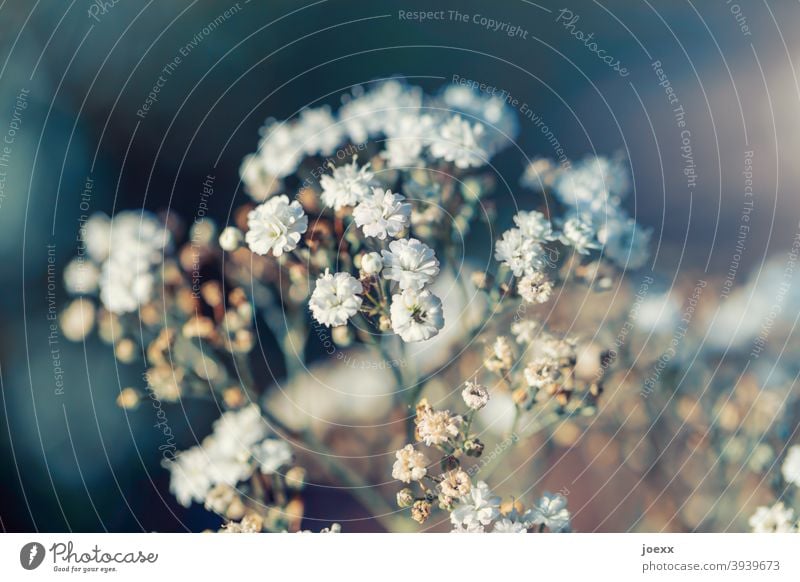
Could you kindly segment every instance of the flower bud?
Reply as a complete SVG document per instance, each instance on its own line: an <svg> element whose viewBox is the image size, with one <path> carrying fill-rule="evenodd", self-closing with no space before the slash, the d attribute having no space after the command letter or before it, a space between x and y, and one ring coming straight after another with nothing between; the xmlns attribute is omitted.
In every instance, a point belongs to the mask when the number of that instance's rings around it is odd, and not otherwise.
<svg viewBox="0 0 800 582"><path fill-rule="evenodd" d="M361 268L366 275L377 275L383 269L383 260L377 252L371 252L364 255L361 259Z"/></svg>
<svg viewBox="0 0 800 582"><path fill-rule="evenodd" d="M397 494L396 499L398 507L402 508L406 508L411 506L414 502L414 497L412 491L408 488L402 488Z"/></svg>
<svg viewBox="0 0 800 582"><path fill-rule="evenodd" d="M430 515L431 511L431 503L427 501L423 501L419 500L421 501L417 501L413 504L411 514L412 518L420 524L423 524L427 520Z"/></svg>
<svg viewBox="0 0 800 582"><path fill-rule="evenodd" d="M221 248L225 251L231 252L237 250L241 245L243 241L243 234L237 227L229 226L223 230L219 237L219 243Z"/></svg>
<svg viewBox="0 0 800 582"><path fill-rule="evenodd" d="M464 442L464 449L467 455L473 457L477 458L481 456L484 450L485 445L477 438L470 439Z"/></svg>

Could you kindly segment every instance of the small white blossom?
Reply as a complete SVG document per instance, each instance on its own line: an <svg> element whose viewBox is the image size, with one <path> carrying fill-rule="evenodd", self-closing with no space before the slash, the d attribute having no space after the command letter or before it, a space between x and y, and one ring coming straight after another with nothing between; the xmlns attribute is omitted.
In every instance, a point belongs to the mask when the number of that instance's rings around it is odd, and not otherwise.
<svg viewBox="0 0 800 582"><path fill-rule="evenodd" d="M789 448L783 463L781 470L783 477L788 483L792 483L799 487L800 487L800 445L795 445Z"/></svg>
<svg viewBox="0 0 800 582"><path fill-rule="evenodd" d="M290 463L292 459L292 454L290 446L286 441L278 439L266 439L256 446L253 452L253 456L263 474L270 475L276 472L282 467Z"/></svg>
<svg viewBox="0 0 800 582"><path fill-rule="evenodd" d="M464 401L468 407L474 410L480 410L488 403L490 396L488 390L485 386L467 380L461 394Z"/></svg>
<svg viewBox="0 0 800 582"><path fill-rule="evenodd" d="M331 113L330 107L326 105L321 107L304 109L300 114L299 118L294 128L296 139L302 146L304 152L309 155L317 155L330 156L335 152L337 147L344 140L344 134L342 126L338 124Z"/></svg>
<svg viewBox="0 0 800 582"><path fill-rule="evenodd" d="M581 254L589 254L590 250L600 248L595 239L596 234L592 226L582 220L578 216L573 216L566 221L563 226L560 238L561 242L565 245L574 247L577 252Z"/></svg>
<svg viewBox="0 0 800 582"><path fill-rule="evenodd" d="M340 273L332 274L327 271L317 281L316 286L309 301L309 307L315 319L320 323L329 327L333 327L345 325L349 319L359 311L363 300L359 295L363 290L361 283L351 275L347 273Z"/></svg>
<svg viewBox="0 0 800 582"><path fill-rule="evenodd" d="M248 154L243 160L239 170L240 177L244 185L245 192L256 202L264 202L271 196L278 191L281 185L281 181L268 173L265 168L260 156L253 154Z"/></svg>
<svg viewBox="0 0 800 582"><path fill-rule="evenodd" d="M543 264L543 247L534 240L524 235L520 229L513 228L506 231L495 246L495 259L503 263L518 277L541 268Z"/></svg>
<svg viewBox="0 0 800 582"><path fill-rule="evenodd" d="M252 251L260 255L266 255L271 251L276 258L296 248L301 238L302 234L306 232L308 225L308 219L299 202L295 200L290 202L288 196L282 195L271 198L248 213L248 231L246 235L246 242Z"/></svg>
<svg viewBox="0 0 800 582"><path fill-rule="evenodd" d="M376 252L371 252L364 255L361 259L361 270L367 275L376 275L380 273L383 268L384 263L380 254Z"/></svg>
<svg viewBox="0 0 800 582"><path fill-rule="evenodd" d="M598 231L597 236L598 241L603 245L603 252L607 258L623 268L638 269L646 263L649 257L649 246L652 235L652 230L638 225L634 219L624 218L608 219Z"/></svg>
<svg viewBox="0 0 800 582"><path fill-rule="evenodd" d="M359 169L355 158L351 164L337 167L333 170L332 175L323 175L319 181L322 188L321 198L323 203L337 211L344 207L354 206L363 200L369 193L370 184L375 176L369 169L369 164Z"/></svg>
<svg viewBox="0 0 800 582"><path fill-rule="evenodd" d="M561 532L569 529L570 525L570 514L567 508L567 501L565 497L559 494L553 494L545 492L532 510L532 523L536 525L543 525L549 528L553 532Z"/></svg>
<svg viewBox="0 0 800 582"><path fill-rule="evenodd" d="M174 461L165 461L161 464L170 471L170 491L182 506L189 507L193 501L200 503L204 502L213 485L211 478L210 461L208 454L202 447L196 446L180 453L176 456Z"/></svg>
<svg viewBox="0 0 800 582"><path fill-rule="evenodd" d="M372 188L372 195L367 195L356 207L353 212L353 217L357 226L361 228L365 236L378 238L384 240L387 236L396 237L408 226L411 212L411 205L402 201L406 198L399 194L395 194L390 191L379 188Z"/></svg>
<svg viewBox="0 0 800 582"><path fill-rule="evenodd" d="M503 518L495 523L492 533L527 533L527 528L525 524L517 521L514 521L508 518Z"/></svg>
<svg viewBox="0 0 800 582"><path fill-rule="evenodd" d="M392 330L407 342L414 342L427 340L436 335L444 327L444 318L441 300L428 290L418 292L408 289L401 293L393 295L390 310Z"/></svg>
<svg viewBox="0 0 800 582"><path fill-rule="evenodd" d="M241 409L226 412L213 423L213 431L214 451L222 455L244 459L250 459L252 447L266 436L268 427L261 415L258 405L251 404Z"/></svg>
<svg viewBox="0 0 800 582"><path fill-rule="evenodd" d="M771 507L762 506L757 508L755 513L750 517L748 522L754 533L787 533L796 531L797 527L795 522L794 509L785 507L784 502L777 502Z"/></svg>
<svg viewBox="0 0 800 582"><path fill-rule="evenodd" d="M91 294L97 291L100 279L100 271L94 263L88 260L81 258L75 258L70 261L66 267L63 274L64 282L67 292L73 295L87 294Z"/></svg>
<svg viewBox="0 0 800 582"><path fill-rule="evenodd" d="M392 241L389 246L389 250L381 251L384 262L384 277L388 280L397 281L401 290L409 289L418 291L423 289L439 272L439 262L432 248L414 238Z"/></svg>
<svg viewBox="0 0 800 582"><path fill-rule="evenodd" d="M451 533L484 533L486 528L478 522L471 522L466 524L462 523L454 524Z"/></svg>
<svg viewBox="0 0 800 582"><path fill-rule="evenodd" d="M520 211L512 218L524 237L530 238L536 241L550 241L555 239L552 228L552 224L541 212L535 211Z"/></svg>
<svg viewBox="0 0 800 582"><path fill-rule="evenodd" d="M238 228L231 226L227 226L221 233L219 237L219 242L220 246L224 251L231 252L239 248L243 241L243 234Z"/></svg>
<svg viewBox="0 0 800 582"><path fill-rule="evenodd" d="M442 444L458 435L463 420L461 416L457 415L453 415L448 411L435 411L431 409L427 409L421 413L417 423L417 431L420 437L428 446Z"/></svg>
<svg viewBox="0 0 800 582"><path fill-rule="evenodd" d="M392 473L392 477L406 483L421 480L427 473L428 460L423 453L416 451L411 444L407 444L401 449L396 452L396 460L393 466Z"/></svg>
<svg viewBox="0 0 800 582"><path fill-rule="evenodd" d="M479 142L484 135L484 126L479 123L472 124L459 115L453 115L449 120L443 123L439 129L439 137L430 146L430 153L435 158L440 158L453 163L456 167L464 169L481 166L485 164L488 157L487 153L481 146Z"/></svg>
<svg viewBox="0 0 800 582"><path fill-rule="evenodd" d="M102 267L100 281L100 298L106 308L113 313L126 313L135 311L142 305L146 303L151 299L155 281L153 274L141 267L137 268L137 263L129 264L112 260L108 260Z"/></svg>
<svg viewBox="0 0 800 582"><path fill-rule="evenodd" d="M537 271L528 274L519 279L517 286L517 291L520 296L526 303L533 304L539 304L547 302L552 294L553 286L543 273Z"/></svg>
<svg viewBox="0 0 800 582"><path fill-rule="evenodd" d="M454 499L459 499L464 497L469 494L472 486L469 475L463 469L456 469L446 473L440 483L441 493L447 497Z"/></svg>
<svg viewBox="0 0 800 582"><path fill-rule="evenodd" d="M450 515L451 523L457 527L466 527L487 526L500 515L499 510L501 499L493 494L485 482L481 481L472 487L469 495L458 505L452 511Z"/></svg>

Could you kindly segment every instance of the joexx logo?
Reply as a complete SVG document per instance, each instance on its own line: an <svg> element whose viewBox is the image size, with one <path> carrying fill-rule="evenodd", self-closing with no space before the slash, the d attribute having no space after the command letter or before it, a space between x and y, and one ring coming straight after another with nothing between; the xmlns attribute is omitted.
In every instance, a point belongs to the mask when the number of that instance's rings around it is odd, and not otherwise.
<svg viewBox="0 0 800 582"><path fill-rule="evenodd" d="M40 566L45 557L45 549L43 545L37 542L30 542L23 546L20 552L20 562L23 568L27 570L33 570Z"/></svg>

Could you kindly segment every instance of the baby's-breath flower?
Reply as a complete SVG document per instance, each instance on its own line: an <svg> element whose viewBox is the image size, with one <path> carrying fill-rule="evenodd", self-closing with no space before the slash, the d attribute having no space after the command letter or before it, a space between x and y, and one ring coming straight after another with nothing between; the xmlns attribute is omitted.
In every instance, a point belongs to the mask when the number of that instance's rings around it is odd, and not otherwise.
<svg viewBox="0 0 800 582"><path fill-rule="evenodd" d="M788 483L792 483L799 487L800 487L800 445L795 445L789 448L783 463L781 470L783 477Z"/></svg>
<svg viewBox="0 0 800 582"><path fill-rule="evenodd" d="M533 272L524 276L518 281L517 290L518 293L526 303L533 304L539 304L547 302L552 294L553 286L543 273L539 272Z"/></svg>
<svg viewBox="0 0 800 582"><path fill-rule="evenodd" d="M525 524L517 521L514 521L508 518L503 518L495 523L492 533L527 533L527 528Z"/></svg>
<svg viewBox="0 0 800 582"><path fill-rule="evenodd" d="M383 276L388 280L397 281L401 290L409 289L419 291L439 273L439 262L431 248L417 239L412 238L393 241L389 244L389 250L382 251L384 266Z"/></svg>
<svg viewBox="0 0 800 582"><path fill-rule="evenodd" d="M631 269L637 269L643 266L649 258L649 248L652 230L638 225L635 220L625 217L616 217L606 220L597 232L597 239L603 246L604 255L621 267Z"/></svg>
<svg viewBox="0 0 800 582"><path fill-rule="evenodd" d="M249 459L252 447L266 436L267 426L261 415L258 405L251 404L241 409L226 412L213 423L213 438L216 446L215 451L226 456Z"/></svg>
<svg viewBox="0 0 800 582"><path fill-rule="evenodd" d="M485 529L483 525L478 522L471 522L466 524L462 523L454 524L451 533L484 533Z"/></svg>
<svg viewBox="0 0 800 582"><path fill-rule="evenodd" d="M527 384L532 388L541 389L546 388L556 383L560 377L560 371L555 361L543 358L539 358L528 364L524 370L524 374Z"/></svg>
<svg viewBox="0 0 800 582"><path fill-rule="evenodd" d="M599 246L595 239L596 234L592 226L585 222L577 216L573 216L563 224L560 239L564 245L571 246L580 254L589 254L591 249L597 249Z"/></svg>
<svg viewBox="0 0 800 582"><path fill-rule="evenodd" d="M488 403L490 396L487 388L484 386L472 381L467 381L461 394L464 401L468 407L474 410L479 410L484 407Z"/></svg>
<svg viewBox="0 0 800 582"><path fill-rule="evenodd" d="M501 372L505 370L509 370L513 365L514 361L514 353L512 343L504 336L499 336L487 350L487 355L484 361L485 367L491 372Z"/></svg>
<svg viewBox="0 0 800 582"><path fill-rule="evenodd" d="M344 207L356 205L368 195L370 186L375 174L369 170L369 164L359 169L357 162L354 158L352 163L334 168L331 175L323 175L319 181L322 188L321 198L323 203L337 211Z"/></svg>
<svg viewBox="0 0 800 582"><path fill-rule="evenodd" d="M449 439L454 438L458 435L463 420L461 416L453 415L448 411L435 411L429 407L420 412L417 422L417 433L427 446L445 444Z"/></svg>
<svg viewBox="0 0 800 582"><path fill-rule="evenodd" d="M246 235L246 242L252 251L260 255L265 255L271 252L277 257L296 248L302 236L306 232L308 225L308 219L299 202L295 200L290 202L288 196L282 195L271 198L248 213L248 231Z"/></svg>
<svg viewBox="0 0 800 582"><path fill-rule="evenodd" d="M795 521L794 509L785 507L784 502L777 502L771 507L762 506L757 508L754 514L750 517L748 522L754 533L787 533L796 531L797 525Z"/></svg>
<svg viewBox="0 0 800 582"><path fill-rule="evenodd" d="M435 158L440 158L453 163L456 167L464 169L481 166L485 164L488 157L487 153L479 142L483 137L485 129L483 125L479 123L472 124L459 115L454 115L439 127L439 136L430 146L430 154Z"/></svg>
<svg viewBox="0 0 800 582"><path fill-rule="evenodd" d="M535 271L543 266L543 248L537 241L524 235L519 228L512 228L505 232L495 246L495 259L504 264L518 277Z"/></svg>
<svg viewBox="0 0 800 582"><path fill-rule="evenodd" d="M392 329L406 342L414 342L427 340L436 335L444 327L444 319L441 300L428 290L418 292L408 289L401 293L393 295L390 308Z"/></svg>
<svg viewBox="0 0 800 582"><path fill-rule="evenodd" d="M73 295L88 294L92 294L97 290L100 277L100 272L97 266L92 262L79 257L70 261L66 267L63 274L65 287L68 293Z"/></svg>
<svg viewBox="0 0 800 582"><path fill-rule="evenodd" d="M396 237L408 226L411 212L411 205L402 201L405 199L402 195L393 193L389 190L384 190L380 188L372 188L372 195L366 195L362 201L354 208L353 217L356 225L362 229L365 236L378 238L384 240L387 236Z"/></svg>
<svg viewBox="0 0 800 582"><path fill-rule="evenodd" d="M513 220L521 232L522 235L535 241L550 241L555 239L552 229L552 224L541 212L535 211L520 211L514 216Z"/></svg>
<svg viewBox="0 0 800 582"><path fill-rule="evenodd" d="M383 260L380 254L376 252L371 252L362 256L361 261L361 268L365 275L378 275L383 268Z"/></svg>
<svg viewBox="0 0 800 582"><path fill-rule="evenodd" d="M527 319L521 319L511 324L511 332L515 337L518 344L531 344L536 338L536 334L540 327L537 321Z"/></svg>
<svg viewBox="0 0 800 582"><path fill-rule="evenodd" d="M569 529L570 525L570 514L567 508L567 499L562 495L545 492L534 507L532 508L531 521L534 525L544 525L553 532L561 532Z"/></svg>
<svg viewBox="0 0 800 582"><path fill-rule="evenodd" d="M193 501L204 502L212 486L209 455L202 447L196 446L178 454L174 461L164 461L163 466L169 470L171 475L170 482L170 490L182 506L189 507Z"/></svg>
<svg viewBox="0 0 800 582"><path fill-rule="evenodd" d="M469 495L458 505L454 508L450 515L451 523L457 527L475 528L479 526L487 526L500 515L499 511L501 499L493 494L485 482L481 481L472 487Z"/></svg>
<svg viewBox="0 0 800 582"><path fill-rule="evenodd" d="M329 327L345 325L350 318L357 313L361 306L363 300L359 295L363 290L360 282L348 273L340 273L332 274L327 271L318 280L309 302L309 307L315 319L320 323Z"/></svg>
<svg viewBox="0 0 800 582"><path fill-rule="evenodd" d="M415 450L412 444L408 444L396 452L396 460L393 466L392 477L406 483L413 481L420 481L427 473L427 465L430 463L423 453Z"/></svg>
<svg viewBox="0 0 800 582"><path fill-rule="evenodd" d="M464 497L469 494L472 486L469 475L464 471L460 469L455 469L445 474L440 484L441 491L446 497L457 499Z"/></svg>
<svg viewBox="0 0 800 582"><path fill-rule="evenodd" d="M225 251L230 252L234 251L240 247L243 241L244 236L240 230L233 226L227 226L221 233L219 237L219 243L221 248Z"/></svg>
<svg viewBox="0 0 800 582"><path fill-rule="evenodd" d="M412 492L409 488L404 488L397 492L396 500L398 507L402 508L406 508L411 506L414 502L414 496Z"/></svg>
<svg viewBox="0 0 800 582"><path fill-rule="evenodd" d="M270 475L278 471L281 467L286 465L291 462L292 457L291 448L287 442L279 439L266 439L254 447L253 454L254 460L257 462L262 473L266 475Z"/></svg>
<svg viewBox="0 0 800 582"><path fill-rule="evenodd" d="M243 160L240 166L239 173L246 192L255 202L263 202L278 190L281 184L281 181L267 172L260 156L253 154L248 154Z"/></svg>
<svg viewBox="0 0 800 582"><path fill-rule="evenodd" d="M419 500L413 503L411 514L411 517L420 524L423 524L428 518L430 516L432 505L431 503L425 500Z"/></svg>

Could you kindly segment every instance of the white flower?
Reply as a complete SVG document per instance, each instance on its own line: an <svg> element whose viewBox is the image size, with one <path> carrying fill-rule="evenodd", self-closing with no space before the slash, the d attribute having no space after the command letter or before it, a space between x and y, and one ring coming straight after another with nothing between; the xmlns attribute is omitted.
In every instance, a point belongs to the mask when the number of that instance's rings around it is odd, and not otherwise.
<svg viewBox="0 0 800 582"><path fill-rule="evenodd" d="M337 211L344 207L356 205L368 195L369 187L374 175L369 169L369 164L359 169L355 159L349 164L334 168L332 175L323 175L319 181L322 188L321 198L323 203Z"/></svg>
<svg viewBox="0 0 800 582"><path fill-rule="evenodd" d="M488 157L488 153L483 149L479 143L484 133L484 126L479 123L472 124L459 115L454 115L440 126L438 138L429 146L430 154L435 158L440 158L453 163L456 167L464 169L472 167L478 167L484 165Z"/></svg>
<svg viewBox="0 0 800 582"><path fill-rule="evenodd" d="M434 119L429 115L419 115L417 111L402 114L392 121L386 129L387 137L384 151L380 154L387 161L387 165L391 168L416 167L422 165L422 156L424 148L434 138L435 124Z"/></svg>
<svg viewBox="0 0 800 582"><path fill-rule="evenodd" d="M490 396L488 390L485 386L467 380L461 394L464 401L468 407L474 410L480 410L488 403Z"/></svg>
<svg viewBox="0 0 800 582"><path fill-rule="evenodd" d="M281 185L281 181L268 173L265 168L260 156L253 154L248 154L243 160L239 169L240 178L244 184L244 190L255 202L263 202L266 200L279 189Z"/></svg>
<svg viewBox="0 0 800 582"><path fill-rule="evenodd" d="M219 243L221 248L225 251L231 252L239 248L243 241L243 234L238 228L231 226L227 226L222 232L219 237Z"/></svg>
<svg viewBox="0 0 800 582"><path fill-rule="evenodd" d="M606 158L590 156L572 166L570 170L560 172L554 182L554 192L561 202L567 205L572 206L581 214L593 217L600 217L612 207L617 206L621 197L628 193L630 186L630 181L627 168L621 160L612 161Z"/></svg>
<svg viewBox="0 0 800 582"><path fill-rule="evenodd" d="M574 247L577 252L581 254L589 254L590 250L600 248L595 239L595 232L592 227L577 216L573 216L564 223L560 239L563 244Z"/></svg>
<svg viewBox="0 0 800 582"><path fill-rule="evenodd" d="M308 220L299 202L295 200L290 203L288 196L282 195L270 199L248 213L248 231L246 235L246 241L252 251L260 255L265 255L271 251L277 257L296 248L303 233L307 231Z"/></svg>
<svg viewBox="0 0 800 582"><path fill-rule="evenodd" d="M427 465L430 463L423 453L416 451L411 444L407 444L401 449L396 452L396 460L393 466L392 473L392 477L406 483L413 481L420 481L427 473Z"/></svg>
<svg viewBox="0 0 800 582"><path fill-rule="evenodd" d="M440 485L441 493L445 496L454 499L462 498L469 494L472 486L469 475L461 469L457 469L450 471L443 475Z"/></svg>
<svg viewBox="0 0 800 582"><path fill-rule="evenodd" d="M136 311L140 305L146 303L151 299L155 281L153 275L142 267L141 263L128 264L109 259L102 267L100 281L100 298L106 308L113 313L126 313Z"/></svg>
<svg viewBox="0 0 800 582"><path fill-rule="evenodd" d="M337 124L328 105L316 108L307 108L302 111L294 129L296 140L302 144L303 151L309 155L320 154L324 156L329 156L334 153L337 147L344 140L344 134L342 126Z"/></svg>
<svg viewBox="0 0 800 582"><path fill-rule="evenodd" d="M786 481L800 487L800 445L794 445L788 450L781 469L783 477Z"/></svg>
<svg viewBox="0 0 800 582"><path fill-rule="evenodd" d="M256 446L253 452L253 457L258 464L262 473L266 475L270 475L276 472L281 467L290 463L292 459L292 453L289 444L285 441L278 439L271 438L265 440Z"/></svg>
<svg viewBox="0 0 800 582"><path fill-rule="evenodd" d="M359 295L363 289L361 283L351 275L347 273L340 273L332 274L327 270L318 280L309 302L309 307L315 319L320 323L329 327L345 325L349 319L359 311L363 300Z"/></svg>
<svg viewBox="0 0 800 582"><path fill-rule="evenodd" d="M526 303L533 304L539 304L547 302L551 295L553 288L552 283L540 272L532 272L519 279L517 286L517 291L520 296Z"/></svg>
<svg viewBox="0 0 800 582"><path fill-rule="evenodd" d="M422 290L439 272L439 263L432 248L414 238L392 241L389 246L389 250L382 251L384 263L384 277L388 280L397 281L401 290Z"/></svg>
<svg viewBox="0 0 800 582"><path fill-rule="evenodd" d="M102 263L108 256L110 248L110 230L111 220L106 214L99 212L92 215L86 222L83 228L79 233L86 247L88 253L91 258L98 263Z"/></svg>
<svg viewBox="0 0 800 582"><path fill-rule="evenodd" d="M394 237L400 234L408 225L411 212L411 205L402 201L406 198L399 194L395 194L390 191L379 188L372 188L372 195L367 195L356 207L353 212L353 217L357 226L362 228L364 235L378 238L384 240L388 236Z"/></svg>
<svg viewBox="0 0 800 582"><path fill-rule="evenodd" d="M251 456L253 445L265 438L268 428L260 412L258 405L251 404L241 409L226 412L213 423L213 444L212 448L216 456L226 456L247 459Z"/></svg>
<svg viewBox="0 0 800 582"><path fill-rule="evenodd" d="M755 513L751 516L748 522L754 533L788 533L796 530L796 526L793 509L785 507L783 502L778 502L769 508L762 506L757 508Z"/></svg>
<svg viewBox="0 0 800 582"><path fill-rule="evenodd" d="M517 343L522 344L529 344L535 339L540 326L537 321L526 319L522 319L511 324L511 333L516 337Z"/></svg>
<svg viewBox="0 0 800 582"><path fill-rule="evenodd" d="M178 454L174 461L165 461L161 464L170 471L170 490L182 506L189 507L193 501L200 502L204 501L212 486L209 455L201 446L196 446Z"/></svg>
<svg viewBox="0 0 800 582"><path fill-rule="evenodd" d="M301 145L298 141L298 133L295 129L296 124L272 121L261 130L263 136L259 144L258 157L265 173L278 179L291 175L298 167L302 159Z"/></svg>
<svg viewBox="0 0 800 582"><path fill-rule="evenodd" d="M435 411L431 409L427 409L421 413L417 423L417 432L426 445L437 445L445 443L451 438L455 438L458 434L463 420L461 416L455 415L451 415L449 411Z"/></svg>
<svg viewBox="0 0 800 582"><path fill-rule="evenodd" d="M637 269L643 266L649 258L649 246L652 235L652 230L638 225L635 220L628 218L611 218L604 223L597 233L597 239L603 246L603 251L606 257L621 267L632 269Z"/></svg>
<svg viewBox="0 0 800 582"><path fill-rule="evenodd" d="M417 293L409 288L400 294L393 295L390 309L392 329L406 342L414 342L427 340L436 335L444 327L444 318L441 300L428 290Z"/></svg>
<svg viewBox="0 0 800 582"><path fill-rule="evenodd" d="M73 295L86 294L92 294L97 290L100 278L100 271L94 263L81 257L73 259L69 262L65 269L63 274L64 282L67 292Z"/></svg>
<svg viewBox="0 0 800 582"><path fill-rule="evenodd" d="M458 524L454 524L451 533L484 533L485 529L483 525L478 522L471 522L467 524L460 523Z"/></svg>
<svg viewBox="0 0 800 582"><path fill-rule="evenodd" d="M552 229L552 224L541 212L535 211L520 211L512 218L523 235L536 241L548 241L556 239Z"/></svg>
<svg viewBox="0 0 800 582"><path fill-rule="evenodd" d="M543 250L540 244L528 237L524 236L521 230L517 228L513 228L506 231L495 247L495 259L503 263L518 277L540 268L543 264Z"/></svg>
<svg viewBox="0 0 800 582"><path fill-rule="evenodd" d="M376 252L371 252L364 255L361 259L361 268L366 275L378 275L383 268L383 260L380 254Z"/></svg>
<svg viewBox="0 0 800 582"><path fill-rule="evenodd" d="M469 496L466 497L463 502L455 507L450 514L451 523L455 526L467 527L486 526L496 519L500 514L499 509L501 500L499 496L494 496L486 483L480 480L476 485L472 487Z"/></svg>
<svg viewBox="0 0 800 582"><path fill-rule="evenodd" d="M552 532L559 532L570 529L570 514L567 508L567 501L565 497L559 494L553 494L545 492L532 510L532 523L536 525L544 525L549 528Z"/></svg>
<svg viewBox="0 0 800 582"><path fill-rule="evenodd" d="M492 533L527 533L527 530L524 525L524 524L517 523L505 518L495 523Z"/></svg>

